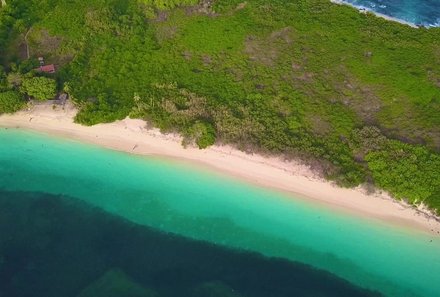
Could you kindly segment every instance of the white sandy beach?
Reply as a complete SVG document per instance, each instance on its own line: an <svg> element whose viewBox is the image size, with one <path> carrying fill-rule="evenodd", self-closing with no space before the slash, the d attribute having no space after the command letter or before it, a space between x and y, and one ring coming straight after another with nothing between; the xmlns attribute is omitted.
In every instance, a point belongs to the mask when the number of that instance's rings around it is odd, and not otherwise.
<svg viewBox="0 0 440 297"><path fill-rule="evenodd" d="M269 158L254 154L250 155L239 151L229 146L214 146L204 150L196 148L183 148L181 144L181 137L174 135L164 135L156 129L147 129L144 120L128 119L108 124L101 124L90 127L86 127L73 123L73 118L76 112L75 108L67 106L63 111L60 107L54 110L51 106L34 106L32 110L19 112L13 115L0 115L0 127L28 129L99 145L108 148L141 155L154 155L172 158L182 161L189 161L194 164L207 166L255 184L290 193L299 198L323 204L334 209L348 212L373 219L429 232L438 236L440 232L440 223L431 217L424 213L394 200L384 193L380 194L369 195L362 189L346 189L340 188L318 177L306 166L293 162L287 162L278 158Z"/></svg>

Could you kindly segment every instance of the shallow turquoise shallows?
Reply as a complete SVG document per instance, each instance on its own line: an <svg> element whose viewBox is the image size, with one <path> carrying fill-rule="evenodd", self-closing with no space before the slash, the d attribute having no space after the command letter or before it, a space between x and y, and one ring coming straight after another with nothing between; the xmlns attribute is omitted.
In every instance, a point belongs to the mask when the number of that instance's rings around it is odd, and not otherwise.
<svg viewBox="0 0 440 297"><path fill-rule="evenodd" d="M424 233L353 216L267 190L236 181L225 176L177 162L149 157L140 157L26 131L10 129L0 129L0 189L15 191L36 191L73 196L137 223L230 247L252 250L271 256L278 256L306 263L327 270L356 284L380 291L389 296L440 296L440 239Z"/></svg>

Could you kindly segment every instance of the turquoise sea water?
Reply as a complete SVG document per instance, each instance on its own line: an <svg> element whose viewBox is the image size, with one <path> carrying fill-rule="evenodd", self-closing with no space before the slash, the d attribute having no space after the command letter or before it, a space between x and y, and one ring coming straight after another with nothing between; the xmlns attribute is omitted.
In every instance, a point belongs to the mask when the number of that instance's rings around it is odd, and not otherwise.
<svg viewBox="0 0 440 297"><path fill-rule="evenodd" d="M440 27L440 0L344 0L342 1L358 8L366 9L371 11L376 12L398 19L417 25L422 25L426 27Z"/></svg>
<svg viewBox="0 0 440 297"><path fill-rule="evenodd" d="M11 297L195 297L281 297L291 296L312 297L377 297L382 295L353 285L329 273L298 262L266 257L262 255L195 240L136 224L87 204L75 198L38 192L20 192L0 191L0 284L0 295Z"/></svg>
<svg viewBox="0 0 440 297"><path fill-rule="evenodd" d="M423 233L352 216L230 179L225 176L169 160L133 156L96 147L19 130L0 129L0 191L29 191L68 195L138 224L231 248L240 248L304 263L326 270L359 286L379 291L389 296L440 296L440 238Z"/></svg>

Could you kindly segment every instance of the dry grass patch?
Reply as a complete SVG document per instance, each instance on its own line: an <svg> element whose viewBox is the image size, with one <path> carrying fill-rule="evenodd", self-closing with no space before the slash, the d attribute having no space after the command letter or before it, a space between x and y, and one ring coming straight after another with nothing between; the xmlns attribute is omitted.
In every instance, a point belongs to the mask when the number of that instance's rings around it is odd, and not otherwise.
<svg viewBox="0 0 440 297"><path fill-rule="evenodd" d="M267 37L261 38L251 35L246 38L244 46L244 51L251 61L254 61L269 67L273 67L282 54L289 50L293 43L293 29L289 27L286 27L279 30L271 32Z"/></svg>

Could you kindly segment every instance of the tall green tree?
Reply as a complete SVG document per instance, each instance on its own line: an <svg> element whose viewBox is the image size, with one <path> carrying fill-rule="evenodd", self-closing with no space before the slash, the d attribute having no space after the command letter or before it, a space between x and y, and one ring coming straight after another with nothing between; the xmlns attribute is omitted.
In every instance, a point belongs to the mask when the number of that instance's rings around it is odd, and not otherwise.
<svg viewBox="0 0 440 297"><path fill-rule="evenodd" d="M23 97L19 92L15 91L8 91L4 92L0 92L0 114L5 113L11 113L15 112L24 107L25 103L23 99Z"/></svg>
<svg viewBox="0 0 440 297"><path fill-rule="evenodd" d="M8 89L7 84L6 78L6 74L2 66L0 66L0 92L2 91L6 91Z"/></svg>
<svg viewBox="0 0 440 297"><path fill-rule="evenodd" d="M26 94L29 96L34 98L38 100L45 100L52 99L56 94L56 84L55 80L49 78L43 77L32 77L34 78L24 79L20 88L21 92Z"/></svg>

